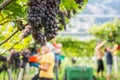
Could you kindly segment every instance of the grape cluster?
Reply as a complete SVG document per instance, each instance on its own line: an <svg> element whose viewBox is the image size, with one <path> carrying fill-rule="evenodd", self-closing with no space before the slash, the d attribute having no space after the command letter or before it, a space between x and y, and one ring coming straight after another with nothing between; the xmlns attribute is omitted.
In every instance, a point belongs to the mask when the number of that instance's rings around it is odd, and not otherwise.
<svg viewBox="0 0 120 80"><path fill-rule="evenodd" d="M74 9L72 9L72 13L75 14L78 12Z"/></svg>
<svg viewBox="0 0 120 80"><path fill-rule="evenodd" d="M24 68L28 62L28 59L31 53L28 49L24 49L26 50L22 50L21 52L14 51L16 50L11 50L10 54L11 52L10 59L10 63L16 68L14 69L18 69L20 67Z"/></svg>
<svg viewBox="0 0 120 80"><path fill-rule="evenodd" d="M67 10L67 18L70 19L71 17L71 11L69 10Z"/></svg>
<svg viewBox="0 0 120 80"><path fill-rule="evenodd" d="M3 63L0 67L0 73L3 71L7 71L7 67L8 68L6 63Z"/></svg>
<svg viewBox="0 0 120 80"><path fill-rule="evenodd" d="M15 68L19 68L20 64L20 55L17 51L13 50L11 51L10 60L11 64L13 64Z"/></svg>
<svg viewBox="0 0 120 80"><path fill-rule="evenodd" d="M80 9L81 9L83 4L84 0L75 0L76 4L81 4L77 7Z"/></svg>
<svg viewBox="0 0 120 80"><path fill-rule="evenodd" d="M0 55L0 61L7 61L7 58L4 56Z"/></svg>
<svg viewBox="0 0 120 80"><path fill-rule="evenodd" d="M65 31L66 29L66 27L65 16L66 15L65 12L59 11L59 13L58 14L60 18L59 21L64 27Z"/></svg>
<svg viewBox="0 0 120 80"><path fill-rule="evenodd" d="M20 65L20 67L25 68L26 64L28 63L28 59L31 53L28 49L26 49L20 52L20 53L22 57Z"/></svg>
<svg viewBox="0 0 120 80"><path fill-rule="evenodd" d="M29 26L26 26L24 30L23 30L21 35L22 39L28 36L31 32L31 26L27 25Z"/></svg>
<svg viewBox="0 0 120 80"><path fill-rule="evenodd" d="M78 4L80 4L85 1L83 0L76 0L74 1Z"/></svg>
<svg viewBox="0 0 120 80"><path fill-rule="evenodd" d="M0 67L0 74L2 71L6 71L7 70L7 66L5 62L6 62L7 61L7 57L0 55L0 61L3 61L4 62Z"/></svg>
<svg viewBox="0 0 120 80"><path fill-rule="evenodd" d="M28 20L29 24L33 27L30 27L33 29L31 29L33 37L36 43L38 43L42 45L42 46L46 44L46 41L48 41L54 38L57 34L58 29L56 17L59 11L59 8L60 0L29 0L28 4L29 8L28 13Z"/></svg>

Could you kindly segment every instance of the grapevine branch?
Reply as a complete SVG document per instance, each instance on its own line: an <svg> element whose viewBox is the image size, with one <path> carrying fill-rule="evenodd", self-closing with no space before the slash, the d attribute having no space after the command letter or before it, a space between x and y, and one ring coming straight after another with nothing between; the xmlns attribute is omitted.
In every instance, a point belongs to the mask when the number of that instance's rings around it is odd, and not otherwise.
<svg viewBox="0 0 120 80"><path fill-rule="evenodd" d="M12 47L0 54L1 55L7 52L8 51L9 51L14 48L14 46L18 44L20 42L21 42L22 39L21 39L15 43L14 44Z"/></svg>
<svg viewBox="0 0 120 80"><path fill-rule="evenodd" d="M1 22L10 17L11 15L10 14L4 18L0 21Z"/></svg>
<svg viewBox="0 0 120 80"><path fill-rule="evenodd" d="M0 24L0 25L4 25L5 23L12 22L16 22L14 21L18 22L15 20L9 20L5 21L1 23Z"/></svg>
<svg viewBox="0 0 120 80"><path fill-rule="evenodd" d="M15 20L17 19L10 19L12 20L8 20L4 21L5 20L0 21L0 25L4 25L5 23L12 22L21 22L19 21L24 20L26 19L21 19Z"/></svg>
<svg viewBox="0 0 120 80"><path fill-rule="evenodd" d="M14 0L5 0L4 2L0 4L0 11L4 8L10 3Z"/></svg>
<svg viewBox="0 0 120 80"><path fill-rule="evenodd" d="M5 43L15 35L19 30L18 28L15 32L10 35L7 39L0 43L0 46L4 44ZM20 25L24 27L28 26L28 23L24 25Z"/></svg>
<svg viewBox="0 0 120 80"><path fill-rule="evenodd" d="M4 44L5 43L16 34L19 30L17 30L12 34L7 38L7 39L0 43L0 46Z"/></svg>
<svg viewBox="0 0 120 80"><path fill-rule="evenodd" d="M7 52L7 51L10 51L11 49L14 48L15 45L16 45L23 40L25 37L21 37L21 39L15 43L15 42L13 46L11 46L12 47L0 54L1 55ZM27 28L31 31L31 29L30 28L31 26L27 23L26 25L23 26ZM10 40L8 39L8 40ZM28 27L29 27L29 28ZM19 30L18 30L19 31ZM28 34L29 35L29 34ZM27 37L27 36L26 36ZM5 43L5 42L4 43Z"/></svg>

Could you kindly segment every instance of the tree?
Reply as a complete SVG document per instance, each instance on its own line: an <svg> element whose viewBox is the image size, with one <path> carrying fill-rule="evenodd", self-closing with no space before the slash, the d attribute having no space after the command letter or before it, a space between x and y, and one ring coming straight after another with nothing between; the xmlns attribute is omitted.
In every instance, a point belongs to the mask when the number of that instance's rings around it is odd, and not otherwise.
<svg viewBox="0 0 120 80"><path fill-rule="evenodd" d="M107 40L109 42L114 42L118 44L120 44L120 40L119 42L120 36L120 20L118 19L117 19L112 22L108 22L101 25L94 25L92 28L91 26L89 30L88 31L89 33L93 35L100 40Z"/></svg>
<svg viewBox="0 0 120 80"><path fill-rule="evenodd" d="M57 42L62 44L63 46L62 51L65 56L71 57L75 56L76 57L81 57L85 56L90 57L94 55L95 40L81 41L77 39L73 38L75 39L69 37L63 38L64 37L60 38L62 37L57 37Z"/></svg>

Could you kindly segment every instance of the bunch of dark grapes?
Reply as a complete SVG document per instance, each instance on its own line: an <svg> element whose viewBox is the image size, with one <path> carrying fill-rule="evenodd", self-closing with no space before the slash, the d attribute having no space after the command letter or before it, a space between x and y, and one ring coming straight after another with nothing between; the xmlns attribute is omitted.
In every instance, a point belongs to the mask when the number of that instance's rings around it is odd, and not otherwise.
<svg viewBox="0 0 120 80"><path fill-rule="evenodd" d="M32 34L35 41L37 43L41 44L42 46L46 44L46 41L48 41L54 38L57 34L58 28L57 24L56 17L58 13L59 9L60 0L29 0L28 4L29 8L28 13L28 19L29 23L32 27Z"/></svg>
<svg viewBox="0 0 120 80"><path fill-rule="evenodd" d="M2 71L6 71L8 67L7 68L6 60L7 62L7 57L0 55L0 61L4 62L3 63L0 67L0 74Z"/></svg>
<svg viewBox="0 0 120 80"><path fill-rule="evenodd" d="M7 61L7 58L5 56L1 56L0 54L0 61Z"/></svg>
<svg viewBox="0 0 120 80"><path fill-rule="evenodd" d="M85 1L83 0L76 0L74 1L78 4L80 4Z"/></svg>
<svg viewBox="0 0 120 80"><path fill-rule="evenodd" d="M72 13L75 14L78 12L74 9L72 9Z"/></svg>
<svg viewBox="0 0 120 80"><path fill-rule="evenodd" d="M3 63L0 67L0 73L3 71L7 71L7 67L8 68L6 63Z"/></svg>
<svg viewBox="0 0 120 80"><path fill-rule="evenodd" d="M11 64L13 64L15 68L19 68L20 66L20 55L17 51L13 50L11 51L10 60Z"/></svg>
<svg viewBox="0 0 120 80"><path fill-rule="evenodd" d="M45 1L47 2L46 6L47 8L45 12L45 17L44 15L43 23L44 27L45 35L48 41L54 38L57 34L58 28L57 24L56 15L58 14L59 10L59 1L57 0L49 0Z"/></svg>
<svg viewBox="0 0 120 80"><path fill-rule="evenodd" d="M66 26L65 17L65 12L59 11L58 16L60 17L59 22L63 25L65 30L66 30Z"/></svg>
<svg viewBox="0 0 120 80"><path fill-rule="evenodd" d="M31 26L27 25L29 26L26 26L24 30L23 30L21 35L22 39L27 37L31 32Z"/></svg>
<svg viewBox="0 0 120 80"><path fill-rule="evenodd" d="M67 10L67 18L70 19L71 17L71 11L69 10Z"/></svg>
<svg viewBox="0 0 120 80"><path fill-rule="evenodd" d="M21 57L22 55L22 60L20 64L21 67L24 68L25 68L25 67L28 62L29 57L31 53L28 49L26 49L22 51L20 53Z"/></svg>
<svg viewBox="0 0 120 80"><path fill-rule="evenodd" d="M81 4L77 7L80 9L81 9L83 4L84 0L75 0L76 4Z"/></svg>

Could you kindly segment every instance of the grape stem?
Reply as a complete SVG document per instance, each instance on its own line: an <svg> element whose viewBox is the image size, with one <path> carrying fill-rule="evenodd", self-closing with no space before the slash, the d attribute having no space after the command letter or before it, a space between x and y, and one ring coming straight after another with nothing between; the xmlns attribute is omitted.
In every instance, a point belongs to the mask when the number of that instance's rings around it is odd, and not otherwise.
<svg viewBox="0 0 120 80"><path fill-rule="evenodd" d="M5 0L4 2L0 4L0 11L5 8L8 4L12 2L14 0Z"/></svg>

